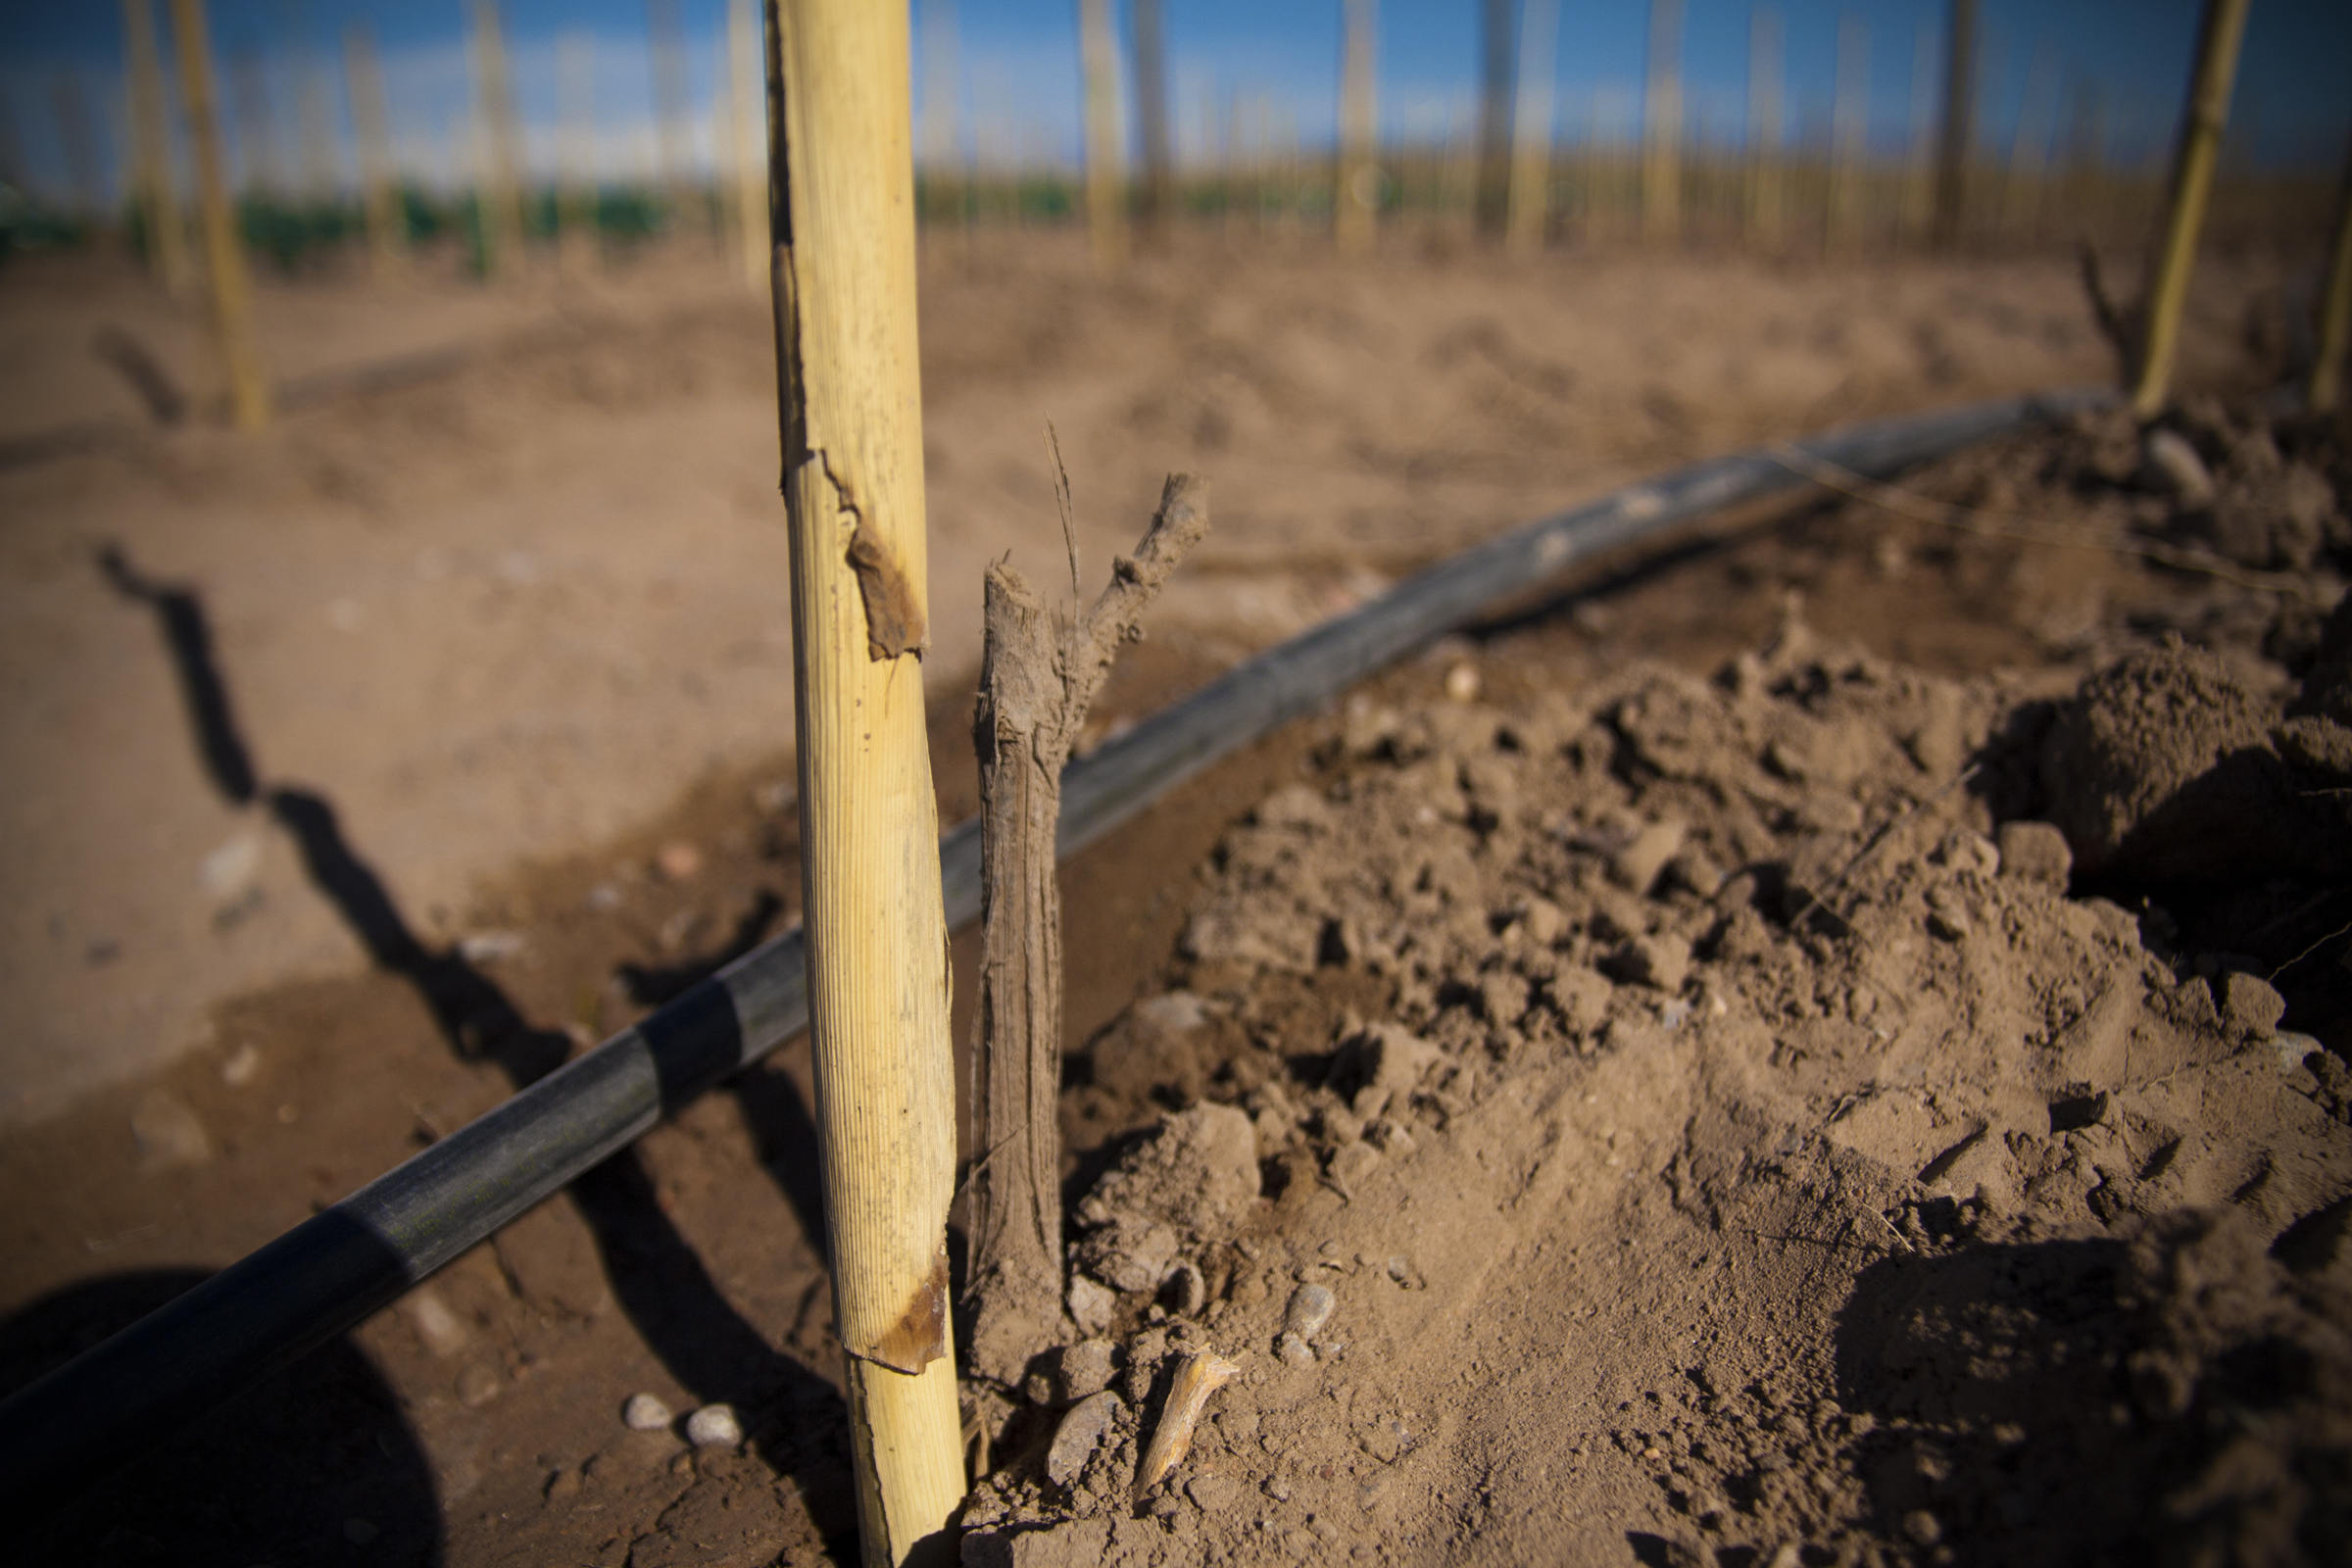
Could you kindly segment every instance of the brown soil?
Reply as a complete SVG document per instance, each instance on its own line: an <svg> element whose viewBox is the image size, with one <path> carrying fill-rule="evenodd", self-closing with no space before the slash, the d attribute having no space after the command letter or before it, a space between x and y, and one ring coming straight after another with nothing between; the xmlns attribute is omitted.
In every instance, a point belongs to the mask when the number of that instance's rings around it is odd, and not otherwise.
<svg viewBox="0 0 2352 1568"><path fill-rule="evenodd" d="M1566 596L1435 650L1184 789L1064 869L1072 1079L1062 1104L1080 1268L1140 1287L1086 1297L1125 1414L1068 1486L1046 1478L1044 1450L1089 1355L973 1398L994 1469L970 1508L976 1561L1396 1559L1699 1562L2340 1560L2352 1534L2345 1200L2352 1192L2352 987L2342 882L2317 870L2344 840L2343 646L2304 601L2067 541L2158 538L2339 591L2340 514L2327 508L2307 558L2161 496L2100 422L1953 460L1914 484L2011 518L1997 533L1947 529L1853 502L1692 533L1664 561L1602 564ZM808 1054L797 1041L309 1361L211 1418L26 1544L26 1561L632 1563L848 1560L852 1516L808 1116ZM786 764L772 751L721 765L670 811L483 881L455 964L397 964L246 994L220 1010L208 1044L0 1143L0 1387L13 1387L376 1173L791 917L799 900ZM2129 846L2179 842L2162 815L2230 762L2290 787L2314 859L2200 878ZM1255 641L1234 615L1174 619L1123 662L1097 714L1102 729L1161 706ZM1138 1500L1126 1492L1177 1354L1205 1345L1242 1365L1170 1481ZM403 918L330 819L306 839L334 918ZM944 819L971 810L967 686L942 678L934 731ZM2182 787L2144 801L2112 757L2164 711ZM1161 1118L1197 1106L1247 1115L1252 1163L1234 1163L1231 1115L1192 1149ZM2278 429L2279 466L2343 479L2327 432ZM1329 1289L1336 1310L1286 1356L1278 1334L1302 1283ZM745 1443L690 1447L683 1416L710 1401L739 1411ZM2182 421L2233 496L2219 416ZM680 1419L632 1432L620 1410L644 1392Z"/></svg>

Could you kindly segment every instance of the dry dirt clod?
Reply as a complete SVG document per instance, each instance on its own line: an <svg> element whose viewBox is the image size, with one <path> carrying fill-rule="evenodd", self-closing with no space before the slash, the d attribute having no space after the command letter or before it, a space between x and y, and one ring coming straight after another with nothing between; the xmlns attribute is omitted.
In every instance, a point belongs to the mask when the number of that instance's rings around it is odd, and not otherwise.
<svg viewBox="0 0 2352 1568"><path fill-rule="evenodd" d="M1104 1388L1080 1400L1067 1411L1056 1428L1047 1455L1047 1475L1057 1486L1068 1487L1075 1482L1107 1436L1116 1417L1126 1407L1116 1393Z"/></svg>
<svg viewBox="0 0 2352 1568"><path fill-rule="evenodd" d="M1286 1307L1285 1330L1309 1343L1328 1324L1336 1308L1336 1296L1328 1287L1318 1284L1302 1284L1294 1291Z"/></svg>
<svg viewBox="0 0 2352 1568"><path fill-rule="evenodd" d="M1135 1493L1140 1495L1162 1480L1189 1452L1196 1428L1209 1397L1216 1390L1239 1375L1240 1367L1210 1349L1189 1354L1179 1366L1164 1408L1139 1469Z"/></svg>

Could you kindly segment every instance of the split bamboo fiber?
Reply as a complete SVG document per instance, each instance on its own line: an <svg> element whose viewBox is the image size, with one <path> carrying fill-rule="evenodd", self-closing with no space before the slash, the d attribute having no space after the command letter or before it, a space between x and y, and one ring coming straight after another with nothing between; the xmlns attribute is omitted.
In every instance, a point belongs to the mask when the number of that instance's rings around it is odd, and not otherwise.
<svg viewBox="0 0 2352 1568"><path fill-rule="evenodd" d="M2207 0L2191 88L2177 146L2167 215L2143 297L2144 326L2132 412L2142 420L2154 417L2167 402L2180 318L2235 78L2237 60L2249 0Z"/></svg>
<svg viewBox="0 0 2352 1568"><path fill-rule="evenodd" d="M964 1491L945 1246L956 1133L938 831L923 713L925 539L906 8L856 0L767 0L771 235L785 493L791 531L800 790L810 1029L838 1329L845 1348L865 1562L952 1561L947 1523Z"/></svg>
<svg viewBox="0 0 2352 1568"><path fill-rule="evenodd" d="M197 176L215 327L229 386L233 421L240 429L257 430L270 424L273 404L255 341L249 278L221 166L209 38L202 0L172 0L172 24Z"/></svg>

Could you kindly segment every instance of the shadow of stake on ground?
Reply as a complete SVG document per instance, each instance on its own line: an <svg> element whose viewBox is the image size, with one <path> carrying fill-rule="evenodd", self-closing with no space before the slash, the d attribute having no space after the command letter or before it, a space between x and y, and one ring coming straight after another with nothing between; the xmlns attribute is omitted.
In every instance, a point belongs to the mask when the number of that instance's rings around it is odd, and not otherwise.
<svg viewBox="0 0 2352 1568"><path fill-rule="evenodd" d="M414 933L377 873L351 848L332 804L316 789L263 782L239 728L201 600L189 586L159 582L139 572L117 546L99 554L98 566L116 592L153 609L177 679L200 760L215 789L233 807L261 805L295 843L312 885L329 902L377 965L406 981L427 1006L446 1045L463 1060L491 1062L519 1090L564 1063L571 1044L564 1031L533 1027L500 986L454 949L434 949ZM629 1147L581 1177L566 1191L596 1244L613 1297L650 1349L698 1401L735 1404L773 1469L792 1476L844 1433L847 1412L831 1383L771 1346L726 1299L702 1261L661 1206L639 1152ZM821 1255L825 1239L811 1118L789 1076L756 1066L730 1081L767 1167ZM735 955L732 950L705 965L627 976L635 989L674 996ZM745 923L760 928L729 948L752 946L778 911L763 904ZM760 1417L777 1409L796 1417L783 1427Z"/></svg>

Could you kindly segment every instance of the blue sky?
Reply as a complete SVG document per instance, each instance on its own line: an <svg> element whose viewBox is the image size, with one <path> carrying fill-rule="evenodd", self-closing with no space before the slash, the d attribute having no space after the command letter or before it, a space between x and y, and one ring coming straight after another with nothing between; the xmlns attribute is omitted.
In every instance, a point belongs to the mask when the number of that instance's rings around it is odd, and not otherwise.
<svg viewBox="0 0 2352 1568"><path fill-rule="evenodd" d="M2059 120L2058 102L2080 79L2096 85L2113 150L2132 159L2160 157L2179 108L2196 24L2196 0L1982 0L1980 139L2005 150L2032 96L2036 123ZM399 157L421 173L457 161L469 100L461 0L212 0L215 57L258 56L280 138L291 138L302 54L333 67L346 24L366 21L384 52ZM1197 149L1235 99L1263 104L1304 143L1328 143L1335 116L1340 0L1164 0L1179 148ZM945 6L957 38L957 144L992 158L1074 159L1078 132L1074 0L914 0L919 56L926 8ZM508 0L503 12L531 166L552 169L559 119L555 39L568 33L592 39L599 168L619 178L651 172L655 153L644 0ZM55 83L71 75L90 103L101 162L113 181L123 146L120 4L0 4L0 120L32 182L62 192L65 169ZM2352 7L2341 0L2255 0L2233 126L2265 163L2333 164L2352 125ZM1781 0L1787 134L1818 133L1828 118L1840 19L1867 28L1869 138L1882 151L1898 150L1912 133L1923 33L1939 49L1944 0ZM1477 0L1381 0L1379 76L1384 135L1432 136L1467 112L1477 61ZM1554 126L1563 138L1631 130L1640 112L1649 7L1641 1L1559 0ZM1687 0L1681 59L1690 133L1737 141L1746 121L1749 0ZM697 160L710 157L725 0L676 0L688 44ZM339 138L345 136L338 70L327 73Z"/></svg>

